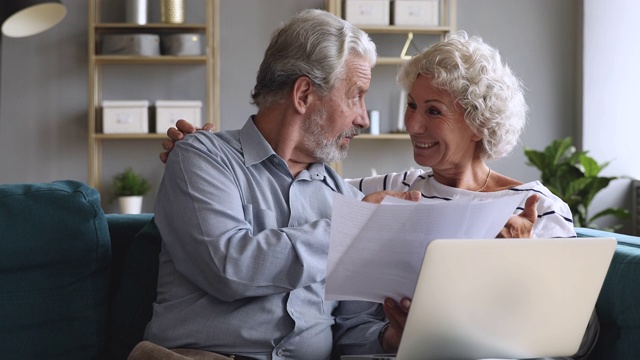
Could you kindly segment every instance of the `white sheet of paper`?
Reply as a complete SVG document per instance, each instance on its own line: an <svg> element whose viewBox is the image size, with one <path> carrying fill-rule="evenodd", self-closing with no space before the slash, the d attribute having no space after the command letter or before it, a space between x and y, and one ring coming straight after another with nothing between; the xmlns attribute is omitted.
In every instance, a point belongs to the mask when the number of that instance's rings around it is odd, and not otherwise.
<svg viewBox="0 0 640 360"><path fill-rule="evenodd" d="M368 203L338 194L334 196L330 242L325 290L325 300L359 300L383 302L386 297L396 298L412 297L426 248L429 242L436 239L477 238L492 238L496 236L526 195L517 193L511 196L483 201L457 200L442 202L421 201L414 202L388 197L380 204Z"/></svg>

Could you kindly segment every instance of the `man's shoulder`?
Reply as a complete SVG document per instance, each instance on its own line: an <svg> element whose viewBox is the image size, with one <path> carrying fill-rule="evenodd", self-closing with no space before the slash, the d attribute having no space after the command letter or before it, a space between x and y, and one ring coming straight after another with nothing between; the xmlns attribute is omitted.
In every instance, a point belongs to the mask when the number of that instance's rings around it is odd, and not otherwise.
<svg viewBox="0 0 640 360"><path fill-rule="evenodd" d="M176 143L177 144L183 143L184 145L189 144L194 147L202 147L210 149L222 149L232 147L230 148L240 149L239 142L238 130L230 130L226 131L221 131L213 133L206 131L198 131L192 134L187 134L183 140Z"/></svg>

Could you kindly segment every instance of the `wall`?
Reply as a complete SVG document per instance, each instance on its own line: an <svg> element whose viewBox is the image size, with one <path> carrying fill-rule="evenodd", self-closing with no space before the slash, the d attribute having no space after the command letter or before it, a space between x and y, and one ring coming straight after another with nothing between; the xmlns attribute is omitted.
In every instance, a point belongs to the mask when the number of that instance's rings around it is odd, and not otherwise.
<svg viewBox="0 0 640 360"><path fill-rule="evenodd" d="M88 181L87 161L87 0L64 0L69 13L61 24L49 31L29 38L15 39L4 38L2 53L2 79L0 115L0 183L47 181L67 178ZM497 48L528 88L527 99L531 108L530 121L522 141L524 146L543 148L552 139L575 134L580 110L578 85L579 67L579 0L458 0L458 28L479 35ZM248 99L260 61L272 30L283 21L300 10L310 7L322 7L324 0L221 0L221 116L223 129L238 128L254 110ZM413 167L408 141L376 141L356 140L345 163L345 176L351 177L368 175L374 166L379 173ZM112 175L131 164L152 180L155 190L161 178L163 167L157 159L161 149L159 140L114 142L105 150L103 182L109 183ZM392 66L374 69L374 86L380 89L368 97L367 106L380 108L382 114L397 114L395 70ZM538 171L526 165L520 146L509 157L491 164L495 170L524 181L538 178ZM123 0L108 0L114 11L121 11ZM145 199L144 211L152 211L153 194ZM124 71L121 82L132 83ZM116 211L114 207L107 205L106 211Z"/></svg>
<svg viewBox="0 0 640 360"><path fill-rule="evenodd" d="M638 14L640 14L640 3L635 0L584 0L584 62L583 123L581 128L582 146L599 162L610 161L610 165L601 173L606 176L622 176L640 179L640 163L638 159L640 144L637 139L640 132L640 116L635 106L638 100L638 85L640 81L640 68L637 63L640 56L640 47L637 43L638 25ZM622 206L631 210L630 178L623 178L613 182L594 199L592 214L611 206ZM630 219L622 231L631 234ZM611 219L604 219L600 222L603 227L611 224Z"/></svg>

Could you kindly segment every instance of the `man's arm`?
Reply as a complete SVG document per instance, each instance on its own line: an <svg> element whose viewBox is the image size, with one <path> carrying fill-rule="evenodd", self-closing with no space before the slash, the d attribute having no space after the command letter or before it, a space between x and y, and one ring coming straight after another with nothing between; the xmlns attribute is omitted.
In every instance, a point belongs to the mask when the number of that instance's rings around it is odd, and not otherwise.
<svg viewBox="0 0 640 360"><path fill-rule="evenodd" d="M334 333L334 349L337 355L366 354L377 354L385 352L379 340L379 335L386 323L385 314L381 305L373 302L355 301L341 301L333 313L335 317Z"/></svg>
<svg viewBox="0 0 640 360"><path fill-rule="evenodd" d="M173 150L165 169L165 173L158 193L155 211L156 223L162 235L163 243L175 264L176 268L200 288L212 295L226 301L253 296L261 296L285 292L318 282L325 278L326 262L317 260L327 257L330 220L323 219L291 228L278 228L275 215L267 210L248 205L242 199L243 194L229 164L221 153L223 149L214 147L213 136L203 134L196 138L180 141ZM246 220L247 216L260 216L266 230L254 233L253 225Z"/></svg>

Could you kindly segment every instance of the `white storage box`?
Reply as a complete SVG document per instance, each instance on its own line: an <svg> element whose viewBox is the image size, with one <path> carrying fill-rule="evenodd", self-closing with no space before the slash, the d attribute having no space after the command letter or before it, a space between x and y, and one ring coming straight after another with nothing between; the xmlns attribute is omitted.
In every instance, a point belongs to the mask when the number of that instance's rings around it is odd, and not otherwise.
<svg viewBox="0 0 640 360"><path fill-rule="evenodd" d="M388 26L390 22L390 0L345 0L345 19L355 25L367 25Z"/></svg>
<svg viewBox="0 0 640 360"><path fill-rule="evenodd" d="M393 17L393 21L394 25L423 26L439 26L439 20L440 0L394 0Z"/></svg>
<svg viewBox="0 0 640 360"><path fill-rule="evenodd" d="M102 54L109 55L128 55L151 56L156 56L160 55L160 39L159 35L153 34L105 34L102 40Z"/></svg>
<svg viewBox="0 0 640 360"><path fill-rule="evenodd" d="M199 34L187 34L180 33L176 34L164 34L161 36L160 43L161 52L163 55L182 56L194 56L202 54L202 47L200 39L201 35Z"/></svg>
<svg viewBox="0 0 640 360"><path fill-rule="evenodd" d="M156 115L156 133L165 134L170 127L174 127L176 122L181 119L187 120L189 122L198 127L202 125L201 118L202 101L184 101L162 100L155 101Z"/></svg>
<svg viewBox="0 0 640 360"><path fill-rule="evenodd" d="M107 134L122 133L148 133L148 113L149 101L145 100L129 101L110 101L106 100L102 102L103 119L103 133Z"/></svg>

